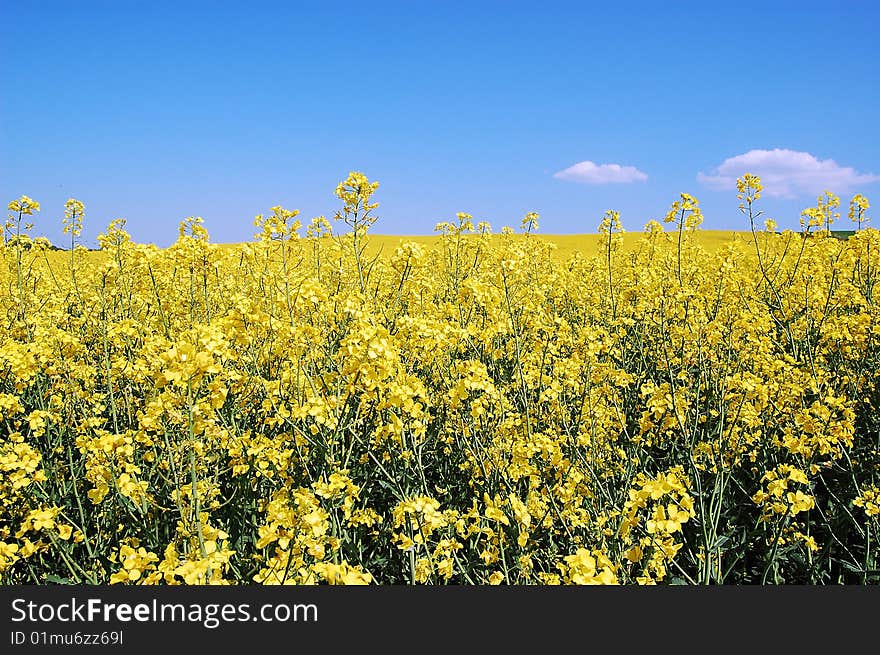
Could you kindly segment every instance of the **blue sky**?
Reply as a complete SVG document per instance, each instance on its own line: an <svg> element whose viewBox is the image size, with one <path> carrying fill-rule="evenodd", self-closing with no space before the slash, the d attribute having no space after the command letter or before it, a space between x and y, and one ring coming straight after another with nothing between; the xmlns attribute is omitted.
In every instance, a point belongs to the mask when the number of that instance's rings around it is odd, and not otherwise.
<svg viewBox="0 0 880 655"><path fill-rule="evenodd" d="M436 223L465 211L494 227L516 226L528 210L541 213L541 234L594 232L606 209L617 209L627 230L641 230L648 220L661 218L681 191L698 197L709 229L745 229L731 184L742 168L760 168L772 181L762 205L781 227L797 227L800 210L815 203L817 190L829 185L845 202L858 191L880 206L877 60L880 3L872 2L454 2L177 2L0 0L0 190L4 203L25 193L42 203L35 232L60 243L63 202L72 195L87 204L83 243L90 246L112 218L125 217L134 239L168 246L176 237L178 222L189 215L202 216L214 242L251 240L254 216L277 204L302 211L301 218L332 214L340 206L332 190L353 169L379 181L378 234L431 234Z"/></svg>

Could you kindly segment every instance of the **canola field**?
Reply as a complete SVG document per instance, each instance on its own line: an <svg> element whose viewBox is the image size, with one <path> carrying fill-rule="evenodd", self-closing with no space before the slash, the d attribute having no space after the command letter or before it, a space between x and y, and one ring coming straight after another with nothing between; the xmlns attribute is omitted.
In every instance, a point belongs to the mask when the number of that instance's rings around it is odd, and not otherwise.
<svg viewBox="0 0 880 655"><path fill-rule="evenodd" d="M81 202L68 200L64 221L67 250L30 237L28 222L44 220L38 202L25 196L10 203L0 259L0 581L4 584L875 584L880 581L880 308L872 296L880 271L880 232L867 227L868 200L855 195L848 209L855 233L847 239L830 238L841 200L828 192L802 214L802 231L780 231L760 220L760 179L747 175L738 182L742 232L705 234L698 202L686 193L641 233L622 233L617 213L608 211L595 236L539 237L537 213L500 232L461 213L431 238L374 237L377 184L354 172L336 190L341 205L334 224L320 217L303 226L295 212L277 206L256 219L257 238L241 245L213 245L200 218L184 220L176 244L166 249L133 243L120 219L100 234L100 252L76 247L86 215Z"/></svg>

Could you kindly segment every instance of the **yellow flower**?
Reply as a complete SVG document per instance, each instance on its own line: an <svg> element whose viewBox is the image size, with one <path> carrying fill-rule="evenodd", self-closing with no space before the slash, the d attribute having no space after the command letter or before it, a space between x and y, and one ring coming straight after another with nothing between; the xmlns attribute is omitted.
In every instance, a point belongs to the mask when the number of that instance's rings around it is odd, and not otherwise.
<svg viewBox="0 0 880 655"><path fill-rule="evenodd" d="M23 215L31 215L35 212L40 210L40 204L23 194L20 198L12 201L8 204L8 211L19 213Z"/></svg>
<svg viewBox="0 0 880 655"><path fill-rule="evenodd" d="M853 504L864 509L866 515L870 517L880 515L880 487L872 486L864 490L861 495L854 499Z"/></svg>
<svg viewBox="0 0 880 655"><path fill-rule="evenodd" d="M521 223L521 228L528 234L532 232L537 230L539 226L538 222L539 214L535 212L528 212L522 220Z"/></svg>
<svg viewBox="0 0 880 655"><path fill-rule="evenodd" d="M80 236L82 232L82 219L84 215L84 206L82 202L76 199L70 198L65 202L65 216L63 220L63 233L70 234L74 237Z"/></svg>

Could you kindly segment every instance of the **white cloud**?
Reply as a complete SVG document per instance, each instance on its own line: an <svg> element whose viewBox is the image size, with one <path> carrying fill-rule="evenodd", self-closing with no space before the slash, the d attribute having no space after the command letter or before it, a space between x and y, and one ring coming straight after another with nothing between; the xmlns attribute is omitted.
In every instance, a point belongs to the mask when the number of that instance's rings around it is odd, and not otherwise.
<svg viewBox="0 0 880 655"><path fill-rule="evenodd" d="M618 164L596 164L591 161L582 161L554 174L554 178L588 184L628 183L647 180L648 176L643 172L632 166L622 166Z"/></svg>
<svg viewBox="0 0 880 655"><path fill-rule="evenodd" d="M764 193L769 196L792 198L802 195L819 195L827 190L840 195L857 186L880 181L880 176L858 172L853 168L840 166L833 159L820 160L808 153L779 148L771 150L754 150L726 159L710 174L698 173L697 180L706 187L715 190L735 189L737 179L747 172L759 176L764 187Z"/></svg>

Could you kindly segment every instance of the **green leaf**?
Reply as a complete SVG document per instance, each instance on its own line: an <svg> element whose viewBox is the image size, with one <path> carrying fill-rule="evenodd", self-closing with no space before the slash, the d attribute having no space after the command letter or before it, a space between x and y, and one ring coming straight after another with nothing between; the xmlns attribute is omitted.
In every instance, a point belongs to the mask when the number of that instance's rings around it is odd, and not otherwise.
<svg viewBox="0 0 880 655"><path fill-rule="evenodd" d="M854 573L863 574L867 572L863 568L854 565L849 562L844 560L840 560L840 565L844 568Z"/></svg>

